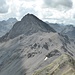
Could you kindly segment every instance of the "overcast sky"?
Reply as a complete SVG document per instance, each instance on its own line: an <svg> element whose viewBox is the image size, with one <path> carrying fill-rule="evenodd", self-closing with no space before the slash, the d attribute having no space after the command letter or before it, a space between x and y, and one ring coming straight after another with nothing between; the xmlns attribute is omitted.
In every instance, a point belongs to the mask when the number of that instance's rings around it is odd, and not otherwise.
<svg viewBox="0 0 75 75"><path fill-rule="evenodd" d="M75 19L75 0L0 0L0 20L8 19L9 18L14 17L12 18L17 18L19 20L25 15L28 13L30 13L34 14L40 18L41 19L46 21L46 20L50 22L54 22L67 23L73 23L74 25L75 21L74 23Z"/></svg>

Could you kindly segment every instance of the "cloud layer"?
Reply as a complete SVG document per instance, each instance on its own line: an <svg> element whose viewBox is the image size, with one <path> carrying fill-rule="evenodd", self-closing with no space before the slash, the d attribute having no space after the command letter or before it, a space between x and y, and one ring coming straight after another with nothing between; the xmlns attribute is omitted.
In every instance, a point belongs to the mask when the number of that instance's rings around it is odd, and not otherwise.
<svg viewBox="0 0 75 75"><path fill-rule="evenodd" d="M0 13L7 13L8 12L8 8L9 8L5 0L0 0Z"/></svg>
<svg viewBox="0 0 75 75"><path fill-rule="evenodd" d="M71 0L44 0L44 4L45 4L47 8L50 7L60 9L71 9L73 4Z"/></svg>
<svg viewBox="0 0 75 75"><path fill-rule="evenodd" d="M15 17L19 20L25 15L28 13L30 13L34 14L39 17L39 18L43 20L47 20L51 21L51 18L53 20L57 19L55 20L59 20L62 21L62 19L65 20L67 19L72 20L73 19L74 21L75 17L75 0L0 0L0 20L7 19L11 17L15 18L13 17Z"/></svg>

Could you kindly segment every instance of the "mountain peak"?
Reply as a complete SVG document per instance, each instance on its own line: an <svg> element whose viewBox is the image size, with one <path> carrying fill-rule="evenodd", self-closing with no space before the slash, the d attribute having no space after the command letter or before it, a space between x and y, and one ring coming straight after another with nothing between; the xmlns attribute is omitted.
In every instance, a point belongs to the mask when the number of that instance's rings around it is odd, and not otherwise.
<svg viewBox="0 0 75 75"><path fill-rule="evenodd" d="M27 14L22 18L32 16L34 15L29 13Z"/></svg>
<svg viewBox="0 0 75 75"><path fill-rule="evenodd" d="M57 32L47 24L35 16L36 15L30 14L29 13L23 17L21 21L19 21L16 23L14 25L10 31L9 30L8 38L11 39L12 39L18 36L23 34L26 35L30 35L34 33L37 33L38 31L45 32Z"/></svg>
<svg viewBox="0 0 75 75"><path fill-rule="evenodd" d="M27 19L25 20L29 19L27 20L32 20L36 18L39 19L34 15L29 13L27 14L23 17L21 21Z"/></svg>
<svg viewBox="0 0 75 75"><path fill-rule="evenodd" d="M35 15L29 13L24 16L33 16Z"/></svg>

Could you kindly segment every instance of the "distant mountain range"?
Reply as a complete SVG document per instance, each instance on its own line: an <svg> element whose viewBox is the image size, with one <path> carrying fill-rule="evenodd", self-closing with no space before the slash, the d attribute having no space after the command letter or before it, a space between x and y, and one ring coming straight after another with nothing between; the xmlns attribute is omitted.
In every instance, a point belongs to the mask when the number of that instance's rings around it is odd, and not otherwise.
<svg viewBox="0 0 75 75"><path fill-rule="evenodd" d="M65 27L61 32L61 34L67 35L69 37L75 39L75 26L71 25L69 25L65 26Z"/></svg>
<svg viewBox="0 0 75 75"><path fill-rule="evenodd" d="M74 40L70 40L68 36L61 33L64 28L62 26L62 31L59 25L56 25L53 27L57 26L56 27L54 30L52 27L54 24L51 26L50 26L46 23L41 20L34 15L32 14L28 14L24 16L21 21L16 22L10 30L10 31L0 38L0 75L75 75L75 42ZM70 32L72 30L71 28Z"/></svg>
<svg viewBox="0 0 75 75"><path fill-rule="evenodd" d="M17 19L15 18L9 18L7 21L3 20L4 21L0 21L0 37L4 35L8 32L9 32L9 31L12 27L17 21Z"/></svg>
<svg viewBox="0 0 75 75"><path fill-rule="evenodd" d="M75 39L75 26L73 25L67 25L55 23L48 23L47 21L47 25L48 24L59 33L64 34L62 35L67 35L69 38L74 39Z"/></svg>

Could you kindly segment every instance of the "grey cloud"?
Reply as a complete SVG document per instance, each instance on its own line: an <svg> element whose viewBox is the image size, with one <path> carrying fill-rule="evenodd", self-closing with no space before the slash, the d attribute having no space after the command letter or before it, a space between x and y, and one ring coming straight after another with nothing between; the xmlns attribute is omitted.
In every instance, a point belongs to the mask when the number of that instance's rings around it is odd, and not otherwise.
<svg viewBox="0 0 75 75"><path fill-rule="evenodd" d="M46 6L47 7L51 7L59 9L60 8L61 9L62 8L67 9L71 9L73 4L71 0L44 0L44 2Z"/></svg>
<svg viewBox="0 0 75 75"><path fill-rule="evenodd" d="M75 19L75 14L73 14L73 19Z"/></svg>
<svg viewBox="0 0 75 75"><path fill-rule="evenodd" d="M9 8L6 2L6 0L0 0L0 13L7 13Z"/></svg>
<svg viewBox="0 0 75 75"><path fill-rule="evenodd" d="M32 1L36 1L34 0L18 0L21 1L28 1L26 2L30 1L28 2Z"/></svg>
<svg viewBox="0 0 75 75"><path fill-rule="evenodd" d="M20 15L19 18L21 18L27 14L28 13L38 15L35 13L37 13L33 8L29 8L22 7L21 6L19 11Z"/></svg>

